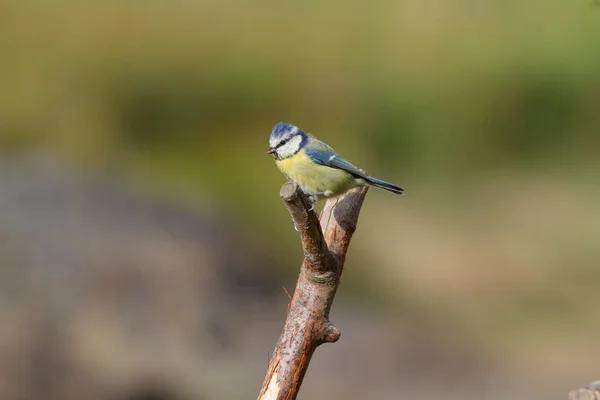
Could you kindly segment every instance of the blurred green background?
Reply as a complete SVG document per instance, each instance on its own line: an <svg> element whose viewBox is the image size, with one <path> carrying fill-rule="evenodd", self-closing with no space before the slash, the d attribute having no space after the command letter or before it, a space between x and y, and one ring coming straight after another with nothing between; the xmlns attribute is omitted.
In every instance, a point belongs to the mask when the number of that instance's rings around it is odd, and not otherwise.
<svg viewBox="0 0 600 400"><path fill-rule="evenodd" d="M587 1L531 0L527 1L419 0L361 2L189 1L6 1L0 2L0 152L5 159L42 150L73 171L102 175L153 198L224 217L241 239L264 257L268 275L291 290L301 257L297 234L277 193L284 179L266 152L271 126L280 121L290 122L326 141L345 157L373 175L401 185L408 194L402 198L372 189L365 202L332 318L346 308L351 318L354 303L382 314L383 325L403 324L418 332L427 332L444 346L461 346L517 381L533 387L568 389L598 378L597 338L600 333L600 246L600 8ZM403 398L401 385L390 394L372 394L378 398ZM257 349L266 368L266 348ZM277 327L266 342L275 345ZM254 381L257 394L262 373ZM253 398L252 389L239 398ZM356 358L351 363L369 364Z"/></svg>

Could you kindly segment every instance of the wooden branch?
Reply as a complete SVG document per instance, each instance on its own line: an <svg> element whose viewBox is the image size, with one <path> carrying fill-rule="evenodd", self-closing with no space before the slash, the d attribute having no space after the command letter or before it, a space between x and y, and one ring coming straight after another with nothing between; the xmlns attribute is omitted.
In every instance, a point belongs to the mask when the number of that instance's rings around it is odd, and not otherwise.
<svg viewBox="0 0 600 400"><path fill-rule="evenodd" d="M600 399L600 381L596 381L587 385L586 387L571 391L569 394L569 400L596 400Z"/></svg>
<svg viewBox="0 0 600 400"><path fill-rule="evenodd" d="M291 400L296 398L313 353L320 344L328 342L333 343L339 339L340 332L329 320L329 312L340 281L346 254L353 234L356 229L359 212L367 192L367 187L356 188L337 198L328 200L319 218L313 211L309 211L310 205L301 190L294 184L288 182L282 187L280 194L300 234L305 257L283 330L277 343L258 400Z"/></svg>

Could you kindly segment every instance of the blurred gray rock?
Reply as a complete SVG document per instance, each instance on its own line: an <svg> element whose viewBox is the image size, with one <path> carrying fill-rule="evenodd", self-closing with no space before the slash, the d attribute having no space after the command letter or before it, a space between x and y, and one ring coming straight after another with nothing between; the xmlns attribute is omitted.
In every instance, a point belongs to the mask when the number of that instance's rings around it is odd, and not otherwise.
<svg viewBox="0 0 600 400"><path fill-rule="evenodd" d="M177 379L183 378L182 369L189 369L192 383L199 377L209 378L214 372L203 372L200 368L211 369L227 354L235 353L244 337L244 327L255 326L266 307L285 299L279 283L243 239L236 237L227 221L197 209L190 210L134 194L116 179L86 175L37 154L32 156L7 158L0 161L0 351L0 376L7 381L0 385L0 399L38 399L95 398L88 385L98 386L100 398L133 380L173 373ZM193 394L207 389L191 384Z"/></svg>

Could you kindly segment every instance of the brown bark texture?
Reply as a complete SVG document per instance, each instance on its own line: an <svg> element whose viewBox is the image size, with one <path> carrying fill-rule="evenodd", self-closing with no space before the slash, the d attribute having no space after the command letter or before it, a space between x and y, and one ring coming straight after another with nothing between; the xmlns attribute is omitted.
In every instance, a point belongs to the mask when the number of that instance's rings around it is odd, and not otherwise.
<svg viewBox="0 0 600 400"><path fill-rule="evenodd" d="M340 332L329 320L330 309L339 284L347 250L356 227L360 209L367 192L367 187L354 189L337 198L328 199L319 217L310 209L310 205L301 190L294 184L288 182L282 188L280 194L300 234L305 257L291 302L285 324L272 356L258 400L290 400L296 398L313 353L318 346L327 342L334 343L340 338Z"/></svg>

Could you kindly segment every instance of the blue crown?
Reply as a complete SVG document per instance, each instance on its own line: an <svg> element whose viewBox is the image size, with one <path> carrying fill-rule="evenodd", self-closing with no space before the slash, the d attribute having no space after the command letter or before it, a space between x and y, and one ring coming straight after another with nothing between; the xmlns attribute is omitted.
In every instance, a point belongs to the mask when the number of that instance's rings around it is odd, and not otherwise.
<svg viewBox="0 0 600 400"><path fill-rule="evenodd" d="M304 135L305 134L302 130L295 126L291 124L283 122L281 122L275 125L270 136L271 140L275 140L282 137L287 134L300 134Z"/></svg>

